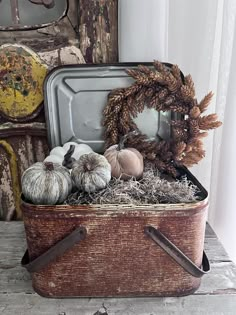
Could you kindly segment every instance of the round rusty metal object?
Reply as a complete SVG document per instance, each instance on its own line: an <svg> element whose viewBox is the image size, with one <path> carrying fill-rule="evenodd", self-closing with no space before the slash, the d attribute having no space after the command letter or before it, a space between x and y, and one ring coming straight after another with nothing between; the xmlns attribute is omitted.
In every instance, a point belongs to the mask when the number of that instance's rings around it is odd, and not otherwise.
<svg viewBox="0 0 236 315"><path fill-rule="evenodd" d="M0 47L0 114L10 120L15 121L20 121L26 118L35 117L34 113L38 110L43 100L43 82L47 72L47 67L33 51L25 46L15 44L17 45L4 45Z"/></svg>

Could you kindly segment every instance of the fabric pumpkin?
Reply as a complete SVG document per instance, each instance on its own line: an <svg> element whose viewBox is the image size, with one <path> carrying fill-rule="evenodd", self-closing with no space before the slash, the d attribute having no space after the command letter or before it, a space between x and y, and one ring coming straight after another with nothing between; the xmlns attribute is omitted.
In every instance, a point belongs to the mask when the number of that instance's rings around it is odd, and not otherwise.
<svg viewBox="0 0 236 315"><path fill-rule="evenodd" d="M105 157L99 154L93 152L91 153L82 155L79 160L74 162L71 174L74 183L77 188L81 190L85 191L89 193L105 188L109 182L111 178L111 167Z"/></svg>
<svg viewBox="0 0 236 315"><path fill-rule="evenodd" d="M72 144L75 145L75 150L72 156L76 160L78 160L83 154L87 154L93 152L93 150L89 145L81 143L82 144L80 144L73 142L68 142L63 145L63 148L66 153L67 152Z"/></svg>
<svg viewBox="0 0 236 315"><path fill-rule="evenodd" d="M112 146L107 149L104 154L111 166L111 172L112 176L116 178L120 178L126 180L132 178L130 177L134 177L137 179L141 178L143 174L144 165L143 161L143 157L139 151L134 148L124 148L124 144L126 140L130 135L130 133L122 138L120 143Z"/></svg>
<svg viewBox="0 0 236 315"><path fill-rule="evenodd" d="M72 182L69 170L62 166L56 163L48 162L37 162L30 167L23 173L21 181L22 187L22 191L25 198L35 204L49 205L60 204L64 201L71 192L72 188Z"/></svg>
<svg viewBox="0 0 236 315"><path fill-rule="evenodd" d="M64 156L65 156L69 149L72 144L75 147L74 152L72 156L73 159L78 160L83 154L87 154L88 153L93 152L92 148L86 144L79 144L75 142L68 142L64 144L63 147L59 146L58 146L54 148L50 151L50 155L45 158L44 162L49 162L58 163L61 165L63 165Z"/></svg>

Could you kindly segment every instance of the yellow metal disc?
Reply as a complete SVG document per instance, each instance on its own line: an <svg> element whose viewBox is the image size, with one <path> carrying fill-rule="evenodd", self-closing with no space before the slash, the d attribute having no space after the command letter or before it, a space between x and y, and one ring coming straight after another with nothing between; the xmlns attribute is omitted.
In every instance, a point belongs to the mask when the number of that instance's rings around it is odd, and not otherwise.
<svg viewBox="0 0 236 315"><path fill-rule="evenodd" d="M7 117L14 120L22 119L32 115L43 101L43 82L47 72L47 67L40 59L37 54L27 47L26 46L15 44L17 45L4 45L0 47L0 112Z"/></svg>

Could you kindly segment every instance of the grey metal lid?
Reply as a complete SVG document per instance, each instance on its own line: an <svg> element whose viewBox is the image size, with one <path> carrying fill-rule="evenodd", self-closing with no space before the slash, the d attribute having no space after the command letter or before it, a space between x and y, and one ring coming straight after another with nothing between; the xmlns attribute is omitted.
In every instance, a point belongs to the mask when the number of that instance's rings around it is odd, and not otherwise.
<svg viewBox="0 0 236 315"><path fill-rule="evenodd" d="M124 71L128 68L135 68L139 64L145 64L151 66L151 63L120 63L116 65L81 65L60 67L53 70L47 77L45 81L45 108L48 133L48 139L52 148L63 144L70 141L74 141L78 143L85 143L92 147L95 152L103 152L104 148L103 129L102 123L103 117L103 110L107 103L107 97L110 91L116 88L127 87L135 81ZM141 132L147 134L149 138L160 138L167 139L171 136L170 120L173 115L169 112L158 112L153 109L147 108L134 119Z"/></svg>

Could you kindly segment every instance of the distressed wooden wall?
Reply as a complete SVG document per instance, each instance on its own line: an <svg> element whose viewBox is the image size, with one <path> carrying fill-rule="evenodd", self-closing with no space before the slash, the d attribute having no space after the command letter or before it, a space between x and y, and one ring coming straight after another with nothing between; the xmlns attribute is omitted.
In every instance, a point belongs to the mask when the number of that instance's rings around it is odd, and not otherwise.
<svg viewBox="0 0 236 315"><path fill-rule="evenodd" d="M49 70L58 65L66 64L89 63L106 63L118 61L117 26L118 22L118 7L117 0L112 1L104 0L68 0L68 9L63 17L51 25L41 26L34 29L19 30L18 26L3 30L0 19L0 45L7 44L22 44L27 46L34 50L45 64L47 64ZM21 218L20 203L20 178L23 171L30 165L37 161L42 161L49 150L47 143L47 134L44 113L43 102L37 106L37 107L31 114L24 117L18 117L16 112L13 120L11 112L7 115L0 111L0 219L7 220L17 219ZM9 6L18 1L10 0ZM27 102L22 106L28 108ZM13 106L11 111L15 112Z"/></svg>
<svg viewBox="0 0 236 315"><path fill-rule="evenodd" d="M20 201L20 178L24 170L36 161L43 161L43 160L48 152L48 148L46 138L46 129L44 123L32 122L34 123L18 124L4 124L0 126L0 156L1 160L0 167L0 172L1 176L0 181L0 214L2 219L8 220L21 218Z"/></svg>
<svg viewBox="0 0 236 315"><path fill-rule="evenodd" d="M118 0L79 0L79 11L80 15L79 22L80 49L87 63L97 63L118 62Z"/></svg>
<svg viewBox="0 0 236 315"><path fill-rule="evenodd" d="M19 103L19 95L17 91L14 104L0 105L0 214L0 218L4 220L18 219L21 218L20 203L20 196L21 190L20 179L24 170L37 161L43 161L49 150L47 143L47 134L44 113L43 103L32 103L32 99L25 97L25 102ZM0 44L16 44L20 46L23 44L37 52L42 62L46 64L49 70L55 66L68 63L84 63L84 59L78 47L79 46L77 30L78 30L78 4L77 0L69 0L69 7L67 13L59 20L53 24L31 30L17 30L18 26L0 31ZM6 65L6 69L2 68L0 72L0 82L4 83L9 73L17 65ZM3 84L0 88L4 88ZM18 15L21 16L21 11Z"/></svg>

